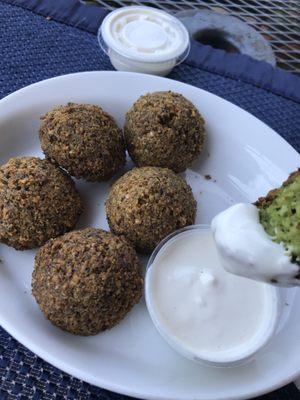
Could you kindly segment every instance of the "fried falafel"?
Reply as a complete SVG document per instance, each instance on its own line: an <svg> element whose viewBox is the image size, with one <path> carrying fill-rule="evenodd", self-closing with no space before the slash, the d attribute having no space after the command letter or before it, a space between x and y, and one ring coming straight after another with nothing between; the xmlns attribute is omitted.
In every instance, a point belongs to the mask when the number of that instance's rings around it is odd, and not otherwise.
<svg viewBox="0 0 300 400"><path fill-rule="evenodd" d="M69 103L64 106L59 106L48 112L41 118L42 122L39 131L39 135L42 149L49 160L65 169L72 175L77 178L81 178L91 181L108 181L125 163L125 147L122 133L113 118L99 107L95 105Z"/></svg>
<svg viewBox="0 0 300 400"><path fill-rule="evenodd" d="M42 245L48 240L71 230L75 225L83 209L83 204L72 180L69 175L46 160L35 157L17 157L11 159L5 164L0 167L0 241L17 249L29 249Z"/></svg>
<svg viewBox="0 0 300 400"><path fill-rule="evenodd" d="M118 237L101 229L87 228L87 229L71 232L48 242L39 250L36 256L34 269L32 277L32 293L46 318L60 328L74 334L81 335L93 335L104 330L111 328L124 318L134 305L142 298L143 280L141 273L139 261L135 251L124 238Z"/></svg>
<svg viewBox="0 0 300 400"><path fill-rule="evenodd" d="M170 92L159 92L149 93L140 97L126 114L126 119L124 129L125 140L129 154L137 166L149 166L166 167L171 169L176 172L184 171L200 154L203 148L205 137L204 120L195 106L181 94Z"/></svg>
<svg viewBox="0 0 300 400"><path fill-rule="evenodd" d="M196 210L196 202L193 196L190 186L179 176L169 169L156 167L144 167L142 168L136 168L128 172L115 182L110 191L106 204L106 212L109 225L112 232L118 235L124 235L136 248L141 253L150 253L162 239L172 232L195 222Z"/></svg>
<svg viewBox="0 0 300 400"><path fill-rule="evenodd" d="M297 277L300 281L300 169L291 174L281 187L270 191L265 197L259 198L255 204L259 209L259 214L260 222L269 236L277 243L282 243L292 262L299 265L299 273Z"/></svg>

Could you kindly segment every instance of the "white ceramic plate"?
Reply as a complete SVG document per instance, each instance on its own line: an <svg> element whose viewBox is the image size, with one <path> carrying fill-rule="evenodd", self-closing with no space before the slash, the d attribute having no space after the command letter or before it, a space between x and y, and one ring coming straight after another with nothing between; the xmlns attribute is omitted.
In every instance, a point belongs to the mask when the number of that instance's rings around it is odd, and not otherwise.
<svg viewBox="0 0 300 400"><path fill-rule="evenodd" d="M144 302L137 305L121 323L111 330L93 337L77 337L64 332L53 326L44 318L31 295L30 283L35 251L17 251L0 244L0 324L20 342L47 361L67 372L92 384L118 392L147 399L226 400L249 398L281 386L294 379L300 371L300 290L282 290L283 314L278 332L265 349L259 353L250 364L237 368L219 369L197 365L176 354L163 340L156 331L147 313ZM207 147L203 155L185 175L192 187L198 202L197 223L208 223L215 214L235 202L252 201L280 183L300 164L299 154L272 130L250 114L222 99L203 90L168 79L129 73L105 72L90 72L59 77L41 82L18 91L0 101L0 162L3 163L13 156L28 155L42 155L39 145L38 135L39 117L53 106L71 101L99 104L116 118L122 127L125 112L139 96L149 91L168 90L180 92L193 102L205 117L208 136ZM108 228L103 207L108 188L108 184L89 184L78 181L78 187L87 204L87 209L79 225ZM207 181L203 176L209 174L213 178Z"/></svg>

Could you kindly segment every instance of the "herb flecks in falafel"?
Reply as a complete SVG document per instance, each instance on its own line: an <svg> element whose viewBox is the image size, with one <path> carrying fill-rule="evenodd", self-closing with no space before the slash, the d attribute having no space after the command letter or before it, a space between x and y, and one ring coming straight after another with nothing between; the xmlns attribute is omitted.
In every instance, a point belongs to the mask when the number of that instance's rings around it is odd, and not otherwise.
<svg viewBox="0 0 300 400"><path fill-rule="evenodd" d="M29 249L42 245L48 240L71 230L75 225L83 209L82 202L72 180L69 175L46 160L35 157L19 157L11 159L5 164L0 167L0 241L18 249Z"/></svg>
<svg viewBox="0 0 300 400"><path fill-rule="evenodd" d="M259 209L259 213L260 221L268 235L277 243L282 243L286 250L292 261L300 265L300 169L291 174L287 180L283 184L280 188L272 190L264 197L259 198L255 204Z"/></svg>
<svg viewBox="0 0 300 400"><path fill-rule="evenodd" d="M81 178L91 181L105 181L111 178L125 163L125 148L122 133L113 118L99 107L95 105L70 103L64 106L59 106L48 112L42 118L42 122L39 131L41 146L47 158L52 162L59 165L64 168L72 175L77 178Z"/></svg>
<svg viewBox="0 0 300 400"><path fill-rule="evenodd" d="M46 318L60 328L74 334L81 335L93 335L112 327L122 320L135 304L139 302L142 296L143 280L139 261L135 251L124 238L118 237L108 232L99 229L87 228L87 229L71 232L48 242L37 252L32 279L32 293Z"/></svg>
<svg viewBox="0 0 300 400"><path fill-rule="evenodd" d="M106 204L106 210L108 222L111 230L116 234L125 236L136 248L141 253L150 253L162 239L174 231L194 223L196 214L196 202L193 196L190 186L179 176L169 169L165 168L151 167L144 167L142 168L136 168L123 175L111 188Z"/></svg>
<svg viewBox="0 0 300 400"><path fill-rule="evenodd" d="M149 166L166 167L178 172L184 171L200 154L203 148L205 137L204 120L195 106L181 94L176 93L170 92L159 92L149 93L140 97L126 114L126 119L124 129L124 133L128 151L131 157L137 166Z"/></svg>

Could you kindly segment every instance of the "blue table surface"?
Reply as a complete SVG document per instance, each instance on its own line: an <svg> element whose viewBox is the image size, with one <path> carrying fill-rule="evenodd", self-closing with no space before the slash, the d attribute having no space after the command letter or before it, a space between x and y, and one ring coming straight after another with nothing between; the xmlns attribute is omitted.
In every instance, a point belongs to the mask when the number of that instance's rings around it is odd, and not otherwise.
<svg viewBox="0 0 300 400"><path fill-rule="evenodd" d="M0 98L20 88L43 79L74 72L93 70L111 70L112 66L106 56L100 51L95 34L102 19L106 15L106 11L96 7L85 7L75 0L0 0ZM170 77L202 88L218 95L245 109L272 127L299 151L300 147L300 78L278 69L274 69L266 63L255 61L246 56L229 54L194 42L189 58L172 72ZM128 398L90 385L65 374L42 360L14 340L10 335L0 328L0 399L100 399L119 400ZM299 391L291 384L260 398L266 400L293 400L300 399Z"/></svg>

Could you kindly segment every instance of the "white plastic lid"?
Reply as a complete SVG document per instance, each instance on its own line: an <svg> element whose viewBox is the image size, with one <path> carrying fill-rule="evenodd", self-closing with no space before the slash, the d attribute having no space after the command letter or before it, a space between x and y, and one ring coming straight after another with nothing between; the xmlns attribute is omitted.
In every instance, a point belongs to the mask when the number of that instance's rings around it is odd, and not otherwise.
<svg viewBox="0 0 300 400"><path fill-rule="evenodd" d="M162 62L177 59L184 57L188 54L190 44L188 31L185 27L178 19L163 11L151 7L137 6L128 6L116 10L107 15L103 21L99 31L99 42L107 53L110 49L132 60L144 62Z"/></svg>

